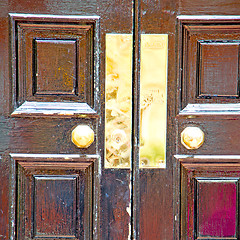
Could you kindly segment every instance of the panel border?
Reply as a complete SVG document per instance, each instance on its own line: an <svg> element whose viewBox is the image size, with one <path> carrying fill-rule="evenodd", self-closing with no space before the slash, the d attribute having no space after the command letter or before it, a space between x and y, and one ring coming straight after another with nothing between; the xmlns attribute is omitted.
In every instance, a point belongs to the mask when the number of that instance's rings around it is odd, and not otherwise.
<svg viewBox="0 0 240 240"><path fill-rule="evenodd" d="M203 99L220 98L230 98L234 99L235 98L239 98L239 83L240 85L239 76L239 66L240 68L239 59L239 49L240 41L232 41L216 40L212 41L208 40L197 40L197 54L196 73L196 98L198 99L205 98ZM236 85L237 89L237 94L233 95L220 95L206 94L202 93L201 82L202 84L202 73L201 75L202 69L202 62L203 64L202 57L202 49L204 44L208 44L207 43L210 45L211 44L223 44L234 45L238 46L238 70L237 74L238 76L238 80Z"/></svg>
<svg viewBox="0 0 240 240"><path fill-rule="evenodd" d="M18 24L25 23L31 23L39 25L46 24L52 25L56 24L64 26L82 26L80 25L92 26L93 32L91 33L92 43L92 51L90 69L92 82L91 87L87 90L89 97L86 98L86 102L93 111L98 110L97 102L98 102L100 98L99 67L99 31L100 27L99 23L100 17L98 16L89 16L67 15L33 14L9 13L10 27L10 50L11 54L10 61L11 61L10 78L11 83L10 86L10 92L12 97L10 103L10 114L19 108L21 104L25 102L24 98L20 103L18 100L19 93L18 88L18 74L17 70L18 66L17 59L18 54L17 51L17 43L15 40L17 36L17 28ZM51 104L56 105L56 101ZM27 112L24 116L28 116ZM68 101L70 106L71 102ZM74 100L75 102L78 100Z"/></svg>
<svg viewBox="0 0 240 240"><path fill-rule="evenodd" d="M36 192L37 184L37 180L46 178L44 179L50 181L51 181L51 178L55 178L55 180L60 179L68 179L75 180L74 183L74 187L76 188L73 188L75 194L74 199L74 203L73 205L75 209L75 214L73 215L76 215L74 221L75 228L74 230L75 234L69 235L67 235L67 238L71 239L75 239L77 236L78 231L77 228L78 224L77 217L77 213L79 209L77 198L77 190L79 187L78 179L78 175L69 174L67 175L46 175L36 174L38 175L33 174L32 177L32 193L34 197L32 200L32 205L33 203L32 210L32 234L34 239L51 238L59 238L63 237L66 238L66 235L53 235L47 234L42 235L37 233L37 223L36 219L37 219L36 215L37 203L36 199L37 195Z"/></svg>
<svg viewBox="0 0 240 240"><path fill-rule="evenodd" d="M189 42L188 44L191 30L194 34L200 31L206 31L211 28L215 28L217 29L222 27L223 30L231 34L231 29L228 29L229 27L235 29L240 33L240 16L228 16L216 15L218 16L206 15L203 16L199 15L180 15L177 17L178 23L178 67L177 76L179 89L178 92L178 111L182 110L189 104L200 103L198 104L215 103L232 103L239 103L239 97L234 96L230 96L224 100L222 97L209 99L201 98L197 98L198 94L197 86L198 84L196 78L193 89L189 89L190 84L188 79L186 79L188 75L188 70L184 65L188 62L187 55ZM238 79L238 92L239 90L239 81ZM195 77L197 78L197 72ZM190 97L189 95L195 95ZM197 91L194 90L195 87Z"/></svg>
<svg viewBox="0 0 240 240"><path fill-rule="evenodd" d="M56 38L58 39L40 38L34 38L33 41L33 50L32 48L33 56L33 74L32 89L33 95L39 96L52 95L69 95L72 97L77 97L79 93L78 89L79 69L78 71L79 65L77 60L78 58L78 52L79 50L78 43L77 39L62 39ZM38 66L38 56L39 44L46 43L54 44L54 42L65 43L69 42L69 43L73 44L75 49L75 53L73 65L75 65L75 69L74 73L75 75L75 79L72 83L73 88L71 90L73 91L69 92L60 92L60 93L53 91L38 91L38 80L37 76L38 70L37 72Z"/></svg>
<svg viewBox="0 0 240 240"><path fill-rule="evenodd" d="M193 177L197 174L194 172L198 172L203 174L211 172L207 179L211 179L219 177L225 179L238 180L237 189L237 199L238 205L240 200L239 196L240 194L239 190L240 172L240 156L238 155L175 155L175 159L180 163L181 174L180 175L180 190L181 194L180 199L180 238L186 239L186 236L190 240L198 239L199 240L207 239L216 240L220 238L209 238L197 237L196 234L196 226L197 228L195 210L196 212L196 179ZM239 207L237 204L236 208L237 212L236 221L236 238L230 238L228 237L220 239L233 240L238 240L240 232L238 230L240 222L240 214L238 214ZM190 220L187 216L190 207L190 216ZM225 176L222 176L223 171L225 172ZM197 177L203 177L202 175Z"/></svg>
<svg viewBox="0 0 240 240"><path fill-rule="evenodd" d="M234 183L236 184L236 217L235 222L236 220L236 225L235 232L236 230L236 235L238 235L238 231L237 224L239 224L239 218L238 209L239 209L237 204L239 201L239 196L238 198L239 192L239 181L240 179L237 177L230 178L232 177L223 178L219 180L218 180L217 176L216 178L212 177L211 178L201 177L195 177L194 180L195 190L194 188L195 193L195 197L196 201L195 206L195 211L197 214L197 221L195 218L196 223L195 224L195 230L196 228L199 233L199 214L198 210L199 204L199 183L207 182L207 181L211 182L215 182ZM200 237L198 235L197 240L206 239L206 237ZM228 239L230 238L228 237L224 237L223 239L227 238ZM210 239L214 239L212 236Z"/></svg>
<svg viewBox="0 0 240 240"><path fill-rule="evenodd" d="M67 154L38 154L10 153L8 156L10 163L11 161L10 178L10 182L11 186L10 195L11 199L10 204L10 221L11 219L10 234L11 238L14 239L17 237L17 228L18 223L17 216L18 201L19 197L17 193L18 189L18 185L17 180L18 178L17 173L18 165L30 176L32 171L37 168L40 169L52 169L56 167L61 171L70 169L73 171L77 170L81 170L88 175L88 179L86 179L92 187L90 188L86 188L85 190L84 201L89 204L89 198L92 199L91 207L86 209L87 214L86 221L88 221L84 223L84 228L87 232L83 232L87 239L93 239L92 232L94 225L94 216L96 216L97 207L94 205L98 202L96 194L97 186L97 180L95 175L97 168L98 164L96 160L100 157L97 155L89 155ZM64 237L66 239L75 239L75 237L68 238ZM33 239L41 239L43 238L36 237ZM33 233L33 229L31 229L31 236ZM45 239L52 239L52 237L48 238ZM91 170L88 170L90 166Z"/></svg>

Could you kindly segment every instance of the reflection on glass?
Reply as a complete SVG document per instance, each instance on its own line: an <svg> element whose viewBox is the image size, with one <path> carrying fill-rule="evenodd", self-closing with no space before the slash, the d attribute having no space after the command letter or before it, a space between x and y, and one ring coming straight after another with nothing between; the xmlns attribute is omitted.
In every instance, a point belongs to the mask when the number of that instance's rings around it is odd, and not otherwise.
<svg viewBox="0 0 240 240"><path fill-rule="evenodd" d="M167 96L166 92L167 84L167 62L168 38L167 34L141 34L141 66L140 89L140 168L166 168L166 140L167 106Z"/></svg>
<svg viewBox="0 0 240 240"><path fill-rule="evenodd" d="M131 125L132 103L132 34L106 34L106 83L105 122L105 168L129 168L131 159Z"/></svg>

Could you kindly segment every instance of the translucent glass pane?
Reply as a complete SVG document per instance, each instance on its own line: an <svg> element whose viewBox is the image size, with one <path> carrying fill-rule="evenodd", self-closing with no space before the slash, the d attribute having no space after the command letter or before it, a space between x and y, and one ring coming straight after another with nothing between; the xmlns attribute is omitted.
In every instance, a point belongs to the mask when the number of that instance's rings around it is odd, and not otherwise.
<svg viewBox="0 0 240 240"><path fill-rule="evenodd" d="M140 125L140 167L145 168L166 168L166 138L167 116L167 72L168 34L141 34L141 57L140 98Z"/></svg>
<svg viewBox="0 0 240 240"><path fill-rule="evenodd" d="M105 120L105 168L129 168L131 160L131 144L132 100L132 34L106 34L106 77Z"/></svg>

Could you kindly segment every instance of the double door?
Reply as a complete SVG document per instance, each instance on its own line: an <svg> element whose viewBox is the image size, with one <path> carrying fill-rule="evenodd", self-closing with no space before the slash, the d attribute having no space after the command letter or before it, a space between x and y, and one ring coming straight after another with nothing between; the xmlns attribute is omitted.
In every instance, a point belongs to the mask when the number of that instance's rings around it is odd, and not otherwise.
<svg viewBox="0 0 240 240"><path fill-rule="evenodd" d="M239 185L240 171L239 125L239 78L240 4L236 1L190 1L186 0L156 1L100 1L52 0L46 1L4 0L0 5L0 138L0 235L1 239L141 239L239 239ZM167 92L164 98L166 105L166 125L160 116L155 130L165 132L166 140L163 144L164 157L153 165L145 158L141 158L142 134L147 134L146 126L157 123L158 118L151 122L142 119L141 95L147 85L156 93L156 82L150 77L143 86L143 68L148 69L148 61L144 61L143 44L145 36L149 36L147 45L154 55L162 45L155 44L154 39L158 38L167 41L167 53L157 58L161 63L167 61L167 72L166 76ZM120 140L126 137L122 131L107 128L108 121L117 116L115 111L108 120L108 107L115 108L107 102L108 87L107 82L109 68L119 69L119 65L124 66L119 54L115 54L113 59L108 58L108 51L120 51L122 44L115 48L107 40L122 35L122 42L129 41L128 50L128 76L123 83L130 87L131 98L121 100L128 102L129 106L123 105L121 109L127 123L130 142L123 150ZM121 157L109 158L108 136L113 134L107 131L116 131L115 148L128 154L128 164ZM150 146L150 155L154 156L160 150ZM114 81L119 77L118 73L112 76Z"/></svg>

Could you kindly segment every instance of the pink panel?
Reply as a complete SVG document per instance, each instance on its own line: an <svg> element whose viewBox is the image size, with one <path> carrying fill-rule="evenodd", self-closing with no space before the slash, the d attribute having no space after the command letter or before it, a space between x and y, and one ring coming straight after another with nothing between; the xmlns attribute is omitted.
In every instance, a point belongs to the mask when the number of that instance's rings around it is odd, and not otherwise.
<svg viewBox="0 0 240 240"><path fill-rule="evenodd" d="M198 178L198 183L197 187L198 191L198 229L198 236L203 237L236 237L236 223L237 215L236 217L237 187L237 180L224 180L220 181L214 180L199 180Z"/></svg>

